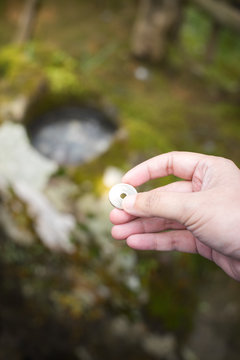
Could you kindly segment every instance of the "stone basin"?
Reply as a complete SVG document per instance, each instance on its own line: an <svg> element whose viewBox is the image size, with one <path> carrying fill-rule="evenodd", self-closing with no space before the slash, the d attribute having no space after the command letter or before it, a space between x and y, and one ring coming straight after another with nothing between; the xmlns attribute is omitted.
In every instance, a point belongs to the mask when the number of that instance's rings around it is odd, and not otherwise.
<svg viewBox="0 0 240 360"><path fill-rule="evenodd" d="M74 106L69 106L65 105L50 110L30 120L27 125L27 130L29 138L33 146L44 156L53 160L61 165L79 165L88 162L106 152L113 140L117 129L116 123L102 110L88 106L82 106L78 105Z"/></svg>

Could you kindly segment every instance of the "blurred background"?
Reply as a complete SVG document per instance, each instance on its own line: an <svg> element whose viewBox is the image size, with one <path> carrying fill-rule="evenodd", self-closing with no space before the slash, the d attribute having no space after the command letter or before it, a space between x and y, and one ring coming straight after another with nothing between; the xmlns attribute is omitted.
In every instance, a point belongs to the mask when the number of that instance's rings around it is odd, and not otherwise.
<svg viewBox="0 0 240 360"><path fill-rule="evenodd" d="M239 360L240 346L240 289L237 283L208 261L196 255L169 253L140 252L127 248L124 242L113 241L110 231L108 192L111 186L119 181L124 172L145 159L167 151L178 150L201 152L230 158L240 166L240 40L240 0L192 0L101 0L0 0L0 299L0 359L21 360L60 359L79 360L122 359L201 360ZM139 190L147 190L174 180L171 176L144 184Z"/></svg>

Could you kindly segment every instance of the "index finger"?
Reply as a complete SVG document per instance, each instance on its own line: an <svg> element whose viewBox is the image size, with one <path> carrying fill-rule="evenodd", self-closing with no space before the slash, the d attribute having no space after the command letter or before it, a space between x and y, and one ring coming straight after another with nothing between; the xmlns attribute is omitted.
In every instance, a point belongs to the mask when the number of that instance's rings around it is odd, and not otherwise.
<svg viewBox="0 0 240 360"><path fill-rule="evenodd" d="M208 156L202 154L190 152L175 152L175 151L156 156L138 165L129 171L123 176L122 181L130 184L134 186L138 186L148 181L149 180L170 175L174 175L183 179L191 180L194 172L200 160Z"/></svg>

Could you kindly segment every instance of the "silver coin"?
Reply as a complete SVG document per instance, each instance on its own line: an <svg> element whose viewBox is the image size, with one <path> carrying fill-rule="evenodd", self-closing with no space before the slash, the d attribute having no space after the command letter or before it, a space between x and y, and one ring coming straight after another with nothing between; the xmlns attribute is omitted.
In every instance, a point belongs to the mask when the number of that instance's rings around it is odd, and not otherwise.
<svg viewBox="0 0 240 360"><path fill-rule="evenodd" d="M109 200L111 204L115 207L119 209L123 209L122 204L124 198L129 195L133 195L137 194L137 190L131 185L123 183L120 183L115 185L110 189L109 194Z"/></svg>

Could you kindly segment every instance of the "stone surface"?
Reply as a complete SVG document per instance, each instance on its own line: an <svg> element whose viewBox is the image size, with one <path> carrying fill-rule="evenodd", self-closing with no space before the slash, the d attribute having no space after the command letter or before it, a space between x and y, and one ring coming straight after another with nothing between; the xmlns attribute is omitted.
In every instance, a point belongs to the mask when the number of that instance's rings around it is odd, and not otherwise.
<svg viewBox="0 0 240 360"><path fill-rule="evenodd" d="M57 165L36 152L30 144L24 127L20 124L14 124L9 122L3 124L0 129L0 157L1 193L3 193L3 189L7 190L10 184L18 198L27 205L27 214L33 222L34 229L37 235L46 246L53 250L62 250L68 252L74 251L74 247L70 242L70 237L75 225L75 220L73 216L68 214L64 214L55 209L54 207L42 192L46 186L51 176L57 169ZM14 222L10 215L8 217L5 210L5 221L2 225L7 233L13 240L23 242L21 238L26 237L26 233L14 226ZM19 232L18 236L15 235Z"/></svg>
<svg viewBox="0 0 240 360"><path fill-rule="evenodd" d="M164 335L154 334L148 334L143 340L143 347L146 352L155 357L158 359L161 358L172 360L177 359L175 355L176 351L176 339L173 335L169 334Z"/></svg>
<svg viewBox="0 0 240 360"><path fill-rule="evenodd" d="M141 81L145 81L149 79L150 74L148 69L146 67L140 66L136 68L134 74L136 79Z"/></svg>
<svg viewBox="0 0 240 360"><path fill-rule="evenodd" d="M28 205L28 209L29 213L33 220L36 232L44 244L48 247L53 250L62 250L68 252L74 251L74 247L70 241L70 236L75 226L75 221L74 217L68 214L62 214L55 210L54 208L46 198L44 195L37 191L32 189L24 184L16 183L14 185L14 189L17 195Z"/></svg>
<svg viewBox="0 0 240 360"><path fill-rule="evenodd" d="M15 124L10 122L6 122L0 128L0 175L11 184L16 182L27 184L33 189L37 189L39 190L44 188L48 181L50 176L57 170L57 164L47 159L40 155L30 144L24 127L20 124Z"/></svg>

